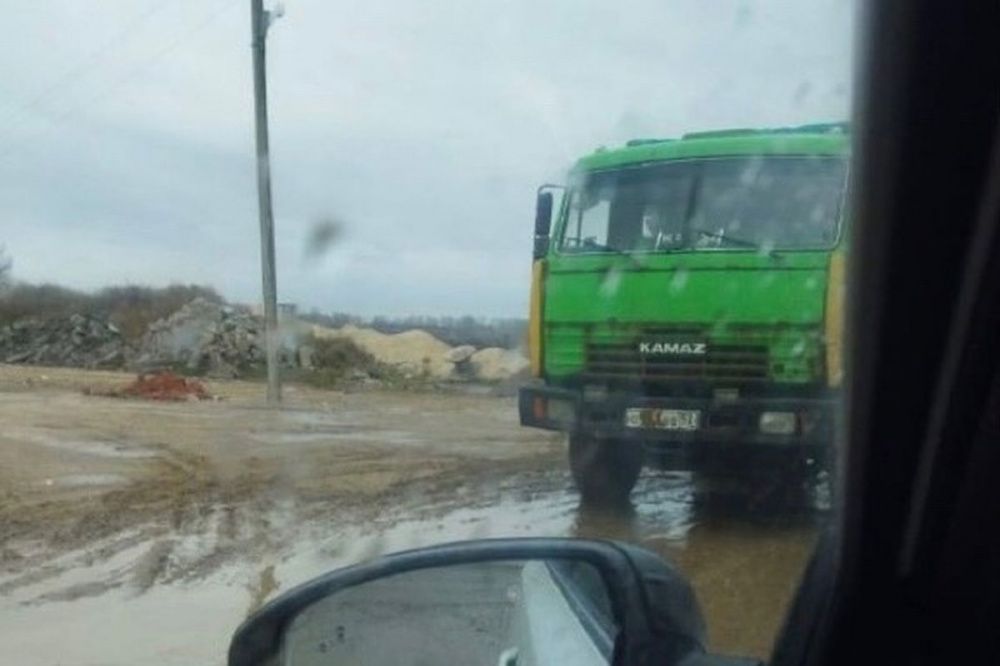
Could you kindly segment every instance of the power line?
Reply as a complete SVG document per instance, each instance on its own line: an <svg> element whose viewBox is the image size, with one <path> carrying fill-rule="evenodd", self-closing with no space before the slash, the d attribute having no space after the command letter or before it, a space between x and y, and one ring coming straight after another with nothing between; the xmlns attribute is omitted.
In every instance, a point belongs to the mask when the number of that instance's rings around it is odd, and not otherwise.
<svg viewBox="0 0 1000 666"><path fill-rule="evenodd" d="M30 139L36 139L46 134L78 112L83 107L89 107L105 99L130 82L149 67L181 46L187 38L199 32L207 27L223 13L233 7L240 0L227 0L217 7L198 23L180 34L173 40L156 52L97 93L76 106L71 107L62 113L48 118L49 126L17 142L7 144L6 148L0 149L0 166L7 166L6 159L22 145Z"/></svg>
<svg viewBox="0 0 1000 666"><path fill-rule="evenodd" d="M93 67L101 62L113 48L126 41L130 34L143 23L166 7L167 3L156 0L140 14L129 21L107 41L81 61L53 80L39 91L21 104L8 104L7 107L12 110L0 120L0 126L4 126L10 121L15 119L19 113L31 112L36 109L55 92L61 88L70 86L84 75Z"/></svg>

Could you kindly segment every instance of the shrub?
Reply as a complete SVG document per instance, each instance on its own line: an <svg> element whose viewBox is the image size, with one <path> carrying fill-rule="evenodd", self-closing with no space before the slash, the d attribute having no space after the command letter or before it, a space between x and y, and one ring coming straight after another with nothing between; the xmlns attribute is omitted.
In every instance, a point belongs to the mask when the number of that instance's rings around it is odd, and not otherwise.
<svg viewBox="0 0 1000 666"><path fill-rule="evenodd" d="M312 360L314 369L322 371L332 372L342 376L354 369L369 371L375 369L378 364L372 355L362 349L351 340L344 338L314 338L309 342L314 351Z"/></svg>

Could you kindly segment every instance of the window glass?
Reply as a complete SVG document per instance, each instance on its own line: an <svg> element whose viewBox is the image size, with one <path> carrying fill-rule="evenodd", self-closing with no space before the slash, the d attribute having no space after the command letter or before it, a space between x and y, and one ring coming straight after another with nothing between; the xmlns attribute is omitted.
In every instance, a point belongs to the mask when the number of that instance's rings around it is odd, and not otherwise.
<svg viewBox="0 0 1000 666"><path fill-rule="evenodd" d="M844 160L832 158L757 157L734 159L710 159L640 167L625 171L594 173L574 189L561 243L563 252L606 251L631 252L726 248L809 249L830 247L836 242L846 181Z"/></svg>
<svg viewBox="0 0 1000 666"><path fill-rule="evenodd" d="M843 333L854 230L843 200L851 166L855 0L464 0L457 2L289 0L47 0L4 3L0 82L0 662L22 666L220 663L232 630L265 604L312 577L393 552L473 539L531 537L617 540L652 550L691 583L706 618L709 652L766 661L818 532L837 520L834 484L848 342ZM592 575L569 567L560 573L606 626L609 612ZM390 632L355 616L367 637ZM546 570L529 567L530 580L551 583Z"/></svg>

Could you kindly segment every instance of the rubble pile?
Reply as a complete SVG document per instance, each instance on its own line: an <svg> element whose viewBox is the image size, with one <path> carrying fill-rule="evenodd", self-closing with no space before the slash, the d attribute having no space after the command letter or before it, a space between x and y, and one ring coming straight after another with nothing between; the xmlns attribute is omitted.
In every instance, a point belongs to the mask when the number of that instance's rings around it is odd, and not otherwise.
<svg viewBox="0 0 1000 666"><path fill-rule="evenodd" d="M133 365L138 368L182 367L191 372L203 373L210 376L232 378L251 367L264 364L265 357L263 325L259 319L245 310L212 302L202 298L196 298L169 316L151 324L141 343Z"/></svg>
<svg viewBox="0 0 1000 666"><path fill-rule="evenodd" d="M248 310L197 298L170 315L150 325L136 348L129 345L115 326L102 318L80 314L57 319L17 321L0 329L0 362L95 368L129 368L142 372L172 370L217 378L236 378L264 366L266 354L263 321ZM368 379L381 377L385 369L406 379L502 381L524 377L529 362L520 351L497 348L477 349L470 345L453 347L419 328L393 334L351 325L334 328L311 325L290 317L278 323L281 365L346 377Z"/></svg>
<svg viewBox="0 0 1000 666"><path fill-rule="evenodd" d="M0 328L0 363L25 364L95 368L119 368L125 363L130 351L119 330L111 323L101 318L79 314L74 314L68 317L20 320Z"/></svg>

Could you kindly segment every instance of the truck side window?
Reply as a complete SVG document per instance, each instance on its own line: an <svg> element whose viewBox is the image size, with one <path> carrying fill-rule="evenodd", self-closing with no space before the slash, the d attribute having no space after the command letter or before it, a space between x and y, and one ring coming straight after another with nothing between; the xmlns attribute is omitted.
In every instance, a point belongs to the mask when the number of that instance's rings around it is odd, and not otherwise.
<svg viewBox="0 0 1000 666"><path fill-rule="evenodd" d="M608 241L608 225L613 189L609 187L602 187L595 191L577 190L572 194L569 219L562 245L564 249L580 251L586 251L588 246L605 247Z"/></svg>
<svg viewBox="0 0 1000 666"><path fill-rule="evenodd" d="M641 190L633 184L621 184L617 189L616 195L611 204L608 225L608 240L607 245L617 250L627 251L637 249L642 231L642 221L645 204Z"/></svg>

